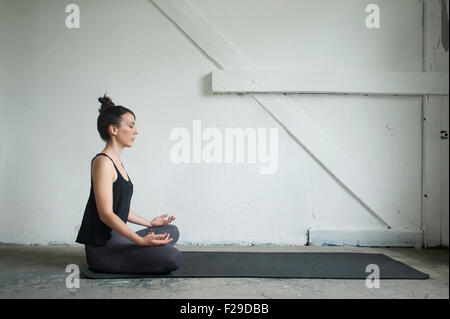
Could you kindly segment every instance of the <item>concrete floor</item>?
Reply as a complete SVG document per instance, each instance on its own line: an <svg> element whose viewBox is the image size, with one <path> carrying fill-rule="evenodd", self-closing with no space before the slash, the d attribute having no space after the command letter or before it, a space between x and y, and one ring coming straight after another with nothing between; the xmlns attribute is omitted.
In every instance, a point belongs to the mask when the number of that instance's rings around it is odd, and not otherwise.
<svg viewBox="0 0 450 319"><path fill-rule="evenodd" d="M263 251L286 252L343 252L382 253L430 275L430 280L380 280L380 288L367 288L364 280L310 279L242 278L181 278L111 279L93 280L80 277L80 288L66 288L66 277L70 274L65 271L67 264L85 265L84 246L30 246L0 245L0 298L178 298L233 299L237 298L248 299L273 298L277 299L324 298L375 298L379 299L392 298L420 299L425 298L449 298L449 248L422 249L406 248L377 248L338 246L186 246L175 245L182 251L247 251L258 252Z"/></svg>

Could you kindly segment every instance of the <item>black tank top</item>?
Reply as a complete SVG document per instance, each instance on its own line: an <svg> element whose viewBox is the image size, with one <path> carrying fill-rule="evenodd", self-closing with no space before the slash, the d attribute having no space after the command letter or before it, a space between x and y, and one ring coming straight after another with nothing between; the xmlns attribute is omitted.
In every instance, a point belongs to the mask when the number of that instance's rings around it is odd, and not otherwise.
<svg viewBox="0 0 450 319"><path fill-rule="evenodd" d="M106 241L111 238L111 228L100 220L97 208L93 186L92 173L91 175L91 185L89 198L87 203L79 232L76 241L78 243L95 246L104 246ZM92 162L97 156L102 155L106 156L111 159L116 170L118 177L113 184L113 212L121 218L126 224L130 208L131 199L133 192L133 185L128 175L128 180L127 182L117 168L113 160L109 156L104 153L98 153L91 161L91 169L92 167Z"/></svg>

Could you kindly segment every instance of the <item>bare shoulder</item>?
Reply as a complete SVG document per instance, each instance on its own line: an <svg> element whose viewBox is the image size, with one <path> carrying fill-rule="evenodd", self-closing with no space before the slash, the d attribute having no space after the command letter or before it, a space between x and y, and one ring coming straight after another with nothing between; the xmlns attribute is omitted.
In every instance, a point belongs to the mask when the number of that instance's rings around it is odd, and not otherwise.
<svg viewBox="0 0 450 319"><path fill-rule="evenodd" d="M92 162L92 175L93 179L100 178L109 178L114 179L115 173L114 165L108 157L100 155L95 158Z"/></svg>

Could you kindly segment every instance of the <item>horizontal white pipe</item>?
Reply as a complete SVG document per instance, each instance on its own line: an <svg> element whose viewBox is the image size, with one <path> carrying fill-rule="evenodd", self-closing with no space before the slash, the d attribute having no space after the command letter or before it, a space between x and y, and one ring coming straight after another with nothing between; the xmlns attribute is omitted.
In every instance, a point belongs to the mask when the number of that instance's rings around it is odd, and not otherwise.
<svg viewBox="0 0 450 319"><path fill-rule="evenodd" d="M433 94L438 95L449 95L449 74L437 72L384 72L362 71L301 71L279 70L214 70L212 74L212 92L217 93L332 93L352 94L419 95Z"/></svg>

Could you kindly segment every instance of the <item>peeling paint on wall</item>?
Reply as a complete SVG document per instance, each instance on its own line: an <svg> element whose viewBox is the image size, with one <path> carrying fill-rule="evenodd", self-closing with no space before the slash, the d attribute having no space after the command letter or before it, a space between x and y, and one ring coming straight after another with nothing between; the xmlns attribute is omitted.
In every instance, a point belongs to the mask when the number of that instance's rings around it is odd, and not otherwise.
<svg viewBox="0 0 450 319"><path fill-rule="evenodd" d="M391 131L390 134L390 136L392 136L395 134L392 132L395 132L395 129L391 128L392 125L389 120L387 124L386 123L386 128Z"/></svg>

